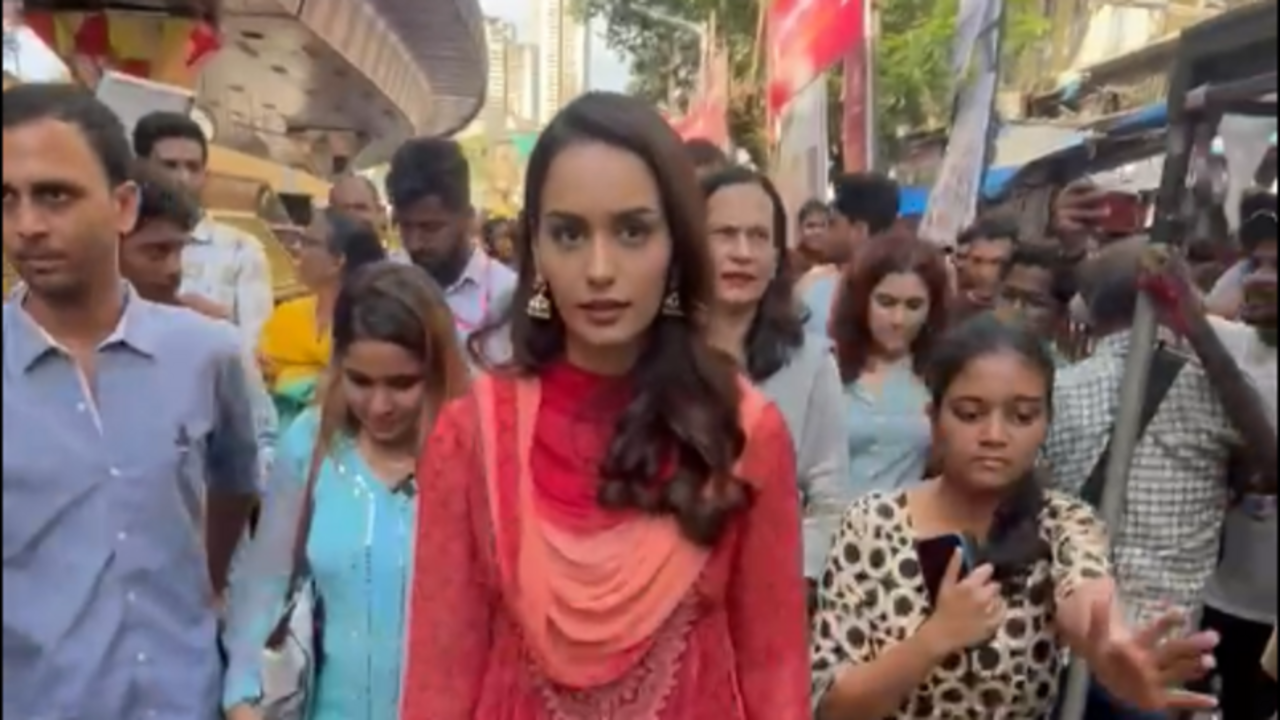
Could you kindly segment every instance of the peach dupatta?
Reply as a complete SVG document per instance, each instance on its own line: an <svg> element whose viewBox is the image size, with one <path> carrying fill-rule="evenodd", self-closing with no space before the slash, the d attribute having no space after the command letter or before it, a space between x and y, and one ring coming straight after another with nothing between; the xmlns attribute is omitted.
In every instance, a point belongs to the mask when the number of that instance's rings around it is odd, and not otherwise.
<svg viewBox="0 0 1280 720"><path fill-rule="evenodd" d="M648 653L656 636L690 594L711 554L684 538L674 518L636 515L585 534L560 525L539 503L529 464L541 397L541 384L533 379L515 381L515 421L497 417L499 388L490 376L478 378L476 388L491 517L504 596L543 675L559 685L577 689L597 688L620 679ZM766 403L758 393L745 389L742 426L751 429ZM517 451L515 465L504 467L499 454L513 442Z"/></svg>

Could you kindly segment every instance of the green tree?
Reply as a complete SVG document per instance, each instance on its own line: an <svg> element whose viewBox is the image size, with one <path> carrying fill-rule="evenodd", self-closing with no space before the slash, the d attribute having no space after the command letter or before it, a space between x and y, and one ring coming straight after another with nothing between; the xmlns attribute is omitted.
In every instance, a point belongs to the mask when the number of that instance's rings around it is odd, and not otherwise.
<svg viewBox="0 0 1280 720"><path fill-rule="evenodd" d="M698 39L695 34L637 11L638 6L694 23L706 22L715 13L721 40L730 51L732 87L729 124L735 144L746 149L759 164L767 157L764 105L765 66L757 40L761 10L770 0L575 0L580 15L605 21L608 45L630 59L633 81L631 91L665 107L689 94L695 81L698 64ZM944 127L951 113L950 92L955 80L950 75L951 42L954 36L957 0L878 0L880 34L876 46L876 95L874 109L880 145L885 157L894 157L900 136L909 131ZM1048 31L1048 21L1042 14L1041 0L1006 0L1005 68L1015 67L1032 53ZM838 69L830 74L832 154L836 168L840 165L841 78Z"/></svg>
<svg viewBox="0 0 1280 720"><path fill-rule="evenodd" d="M951 90L955 82L950 67L958 0L883 0L878 4L880 33L876 49L876 95L875 104L880 147L891 155L897 148L900 137L907 132L944 127L951 115ZM1041 0L1006 0L1002 55L1006 79L1012 74L1008 71L1030 56L1049 29L1048 20L1043 16Z"/></svg>
<svg viewBox="0 0 1280 720"><path fill-rule="evenodd" d="M695 24L706 23L714 14L719 38L729 52L732 94L730 99L729 126L734 144L747 150L759 164L766 159L763 104L763 60L757 56L756 39L761 4L769 0L575 0L577 12L584 17L603 20L608 45L629 59L633 78L630 92L676 112L682 111L696 84L700 50L698 34L637 11L640 7Z"/></svg>

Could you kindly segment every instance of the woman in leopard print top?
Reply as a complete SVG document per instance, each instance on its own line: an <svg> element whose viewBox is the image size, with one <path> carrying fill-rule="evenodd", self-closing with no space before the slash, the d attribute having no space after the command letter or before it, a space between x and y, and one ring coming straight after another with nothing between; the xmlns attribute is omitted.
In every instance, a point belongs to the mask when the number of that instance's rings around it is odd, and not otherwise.
<svg viewBox="0 0 1280 720"><path fill-rule="evenodd" d="M846 515L823 576L813 634L814 703L819 720L964 720L1039 720L1050 715L1055 703L1065 647L1081 653L1105 687L1138 709L1159 710L1212 707L1212 700L1171 690L1204 673L1214 637L1168 638L1182 618L1171 617L1134 635L1116 623L1106 533L1091 509L1076 500L1043 491L1032 470L1052 414L1053 361L1031 334L984 315L958 327L933 359L930 377L936 443L944 474L937 480L895 495L872 495L854 504ZM967 553L974 570L962 579L962 553L958 552L945 576L926 579L916 542L946 535L972 537Z"/></svg>

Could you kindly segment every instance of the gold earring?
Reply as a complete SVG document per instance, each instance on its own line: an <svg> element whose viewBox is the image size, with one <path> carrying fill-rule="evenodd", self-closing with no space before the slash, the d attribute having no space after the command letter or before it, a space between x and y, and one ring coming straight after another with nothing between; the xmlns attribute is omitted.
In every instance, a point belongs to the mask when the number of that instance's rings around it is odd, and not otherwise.
<svg viewBox="0 0 1280 720"><path fill-rule="evenodd" d="M672 289L663 300L661 308L661 313L664 317L673 318L679 318L684 317L681 298L677 289Z"/></svg>
<svg viewBox="0 0 1280 720"><path fill-rule="evenodd" d="M526 313L530 318L541 321L548 321L552 318L553 308L548 292L548 287L546 282L539 277L534 284L534 291L527 304Z"/></svg>

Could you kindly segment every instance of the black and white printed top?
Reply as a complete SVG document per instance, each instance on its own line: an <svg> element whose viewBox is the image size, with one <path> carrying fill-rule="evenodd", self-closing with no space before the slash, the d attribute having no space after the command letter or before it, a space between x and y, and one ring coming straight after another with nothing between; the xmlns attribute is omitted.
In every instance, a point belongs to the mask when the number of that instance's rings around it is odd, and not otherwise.
<svg viewBox="0 0 1280 720"><path fill-rule="evenodd" d="M1037 720L1049 716L1056 701L1064 649L1058 637L1055 621L1057 603L1071 596L1084 582L1109 576L1108 543L1103 524L1088 505L1064 495L1049 494L1041 519L1041 534L1051 549L1050 556L1036 565L1027 578L1023 590L1007 594L1008 617L993 641L948 658L889 720L923 719L936 720ZM933 611L916 548L916 537L905 492L894 495L873 494L855 503L847 512L822 577L813 636L813 694L815 707L845 667L870 662L917 633Z"/></svg>

